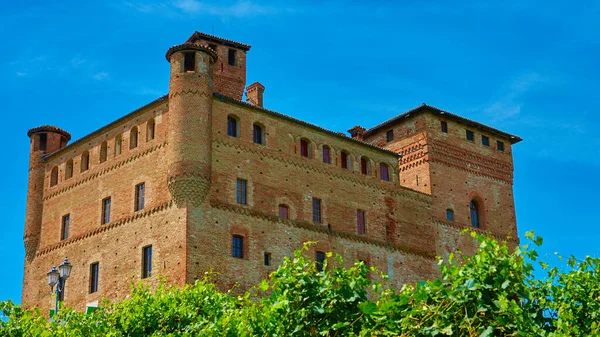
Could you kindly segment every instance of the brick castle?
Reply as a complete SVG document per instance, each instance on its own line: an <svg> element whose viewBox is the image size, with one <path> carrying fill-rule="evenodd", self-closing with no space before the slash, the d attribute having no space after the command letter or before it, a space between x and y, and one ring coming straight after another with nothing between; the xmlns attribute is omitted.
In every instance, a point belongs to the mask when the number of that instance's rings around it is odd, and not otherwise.
<svg viewBox="0 0 600 337"><path fill-rule="evenodd" d="M310 253L319 261L328 250L342 255L349 264L358 258L389 274L393 286L437 276L435 256L474 246L470 238L458 234L464 228L472 228L518 244L513 194L512 146L521 138L425 104L368 129L358 126L349 129L349 137L262 107L265 87L257 82L246 87L246 57L249 45L197 32L184 43L167 49L166 59L170 64L169 93L70 144L70 134L56 127L42 126L30 130L30 161L24 241L26 251L22 301L25 306L52 307L52 300L45 273L67 255L74 266L64 297L65 304L81 310L104 297L113 299L126 297L133 282L156 284L163 275L172 285L184 285L202 277L210 269L216 271L215 282L225 290L237 284L243 289L256 284L306 241L318 241Z"/></svg>

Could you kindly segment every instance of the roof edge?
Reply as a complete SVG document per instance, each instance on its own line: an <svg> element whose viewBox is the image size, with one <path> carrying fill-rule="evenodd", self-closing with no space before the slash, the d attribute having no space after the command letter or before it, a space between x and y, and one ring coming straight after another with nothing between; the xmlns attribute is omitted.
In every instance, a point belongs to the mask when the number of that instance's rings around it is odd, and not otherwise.
<svg viewBox="0 0 600 337"><path fill-rule="evenodd" d="M186 43L192 43L198 39L203 39L235 47L246 51L250 50L251 46L250 45L219 37L197 31L195 31L186 41Z"/></svg>

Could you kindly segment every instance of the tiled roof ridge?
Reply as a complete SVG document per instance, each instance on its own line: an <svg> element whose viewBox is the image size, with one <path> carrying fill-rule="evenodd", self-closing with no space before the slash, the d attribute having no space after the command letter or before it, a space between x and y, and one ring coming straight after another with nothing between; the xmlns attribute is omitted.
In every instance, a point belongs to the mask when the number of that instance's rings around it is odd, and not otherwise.
<svg viewBox="0 0 600 337"><path fill-rule="evenodd" d="M231 40L212 35L197 31L195 31L185 43L194 41L197 38L207 38L217 40L228 43L236 45L245 50L249 50L251 47L250 45Z"/></svg>
<svg viewBox="0 0 600 337"><path fill-rule="evenodd" d="M168 49L165 56L168 62L169 60L170 62L170 56L174 53L178 51L185 50L199 50L209 52L213 58L215 62L218 58L216 52L216 51L209 47L189 42L185 42L185 43L173 46Z"/></svg>
<svg viewBox="0 0 600 337"><path fill-rule="evenodd" d="M66 137L68 142L71 138L71 134L66 131L62 129L55 126L47 125L41 125L43 126L36 127L28 130L27 135L29 137L36 133L44 131L50 132L54 132L59 133Z"/></svg>
<svg viewBox="0 0 600 337"><path fill-rule="evenodd" d="M519 136L514 135L486 125L470 119L466 118L445 110L436 107L425 103L422 104L372 127L365 132L365 136L366 136L381 128L394 122L398 121L403 118L409 117L413 113L418 113L422 111L427 108L441 115L444 115L459 121L475 125L481 128L503 136L509 139L512 144L519 142L522 140Z"/></svg>

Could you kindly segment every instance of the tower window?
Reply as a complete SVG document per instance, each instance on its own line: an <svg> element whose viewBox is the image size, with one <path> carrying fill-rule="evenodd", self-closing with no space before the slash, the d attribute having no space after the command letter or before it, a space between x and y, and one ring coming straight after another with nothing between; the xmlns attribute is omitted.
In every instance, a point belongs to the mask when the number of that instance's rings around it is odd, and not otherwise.
<svg viewBox="0 0 600 337"><path fill-rule="evenodd" d="M390 181L389 167L385 164L381 163L383 164L380 164L380 179L384 181Z"/></svg>
<svg viewBox="0 0 600 337"><path fill-rule="evenodd" d="M452 209L447 209L446 212L446 219L449 221L454 221L454 213Z"/></svg>
<svg viewBox="0 0 600 337"><path fill-rule="evenodd" d="M137 147L138 143L138 128L134 126L131 130L130 133L130 144L129 148L132 149Z"/></svg>
<svg viewBox="0 0 600 337"><path fill-rule="evenodd" d="M65 179L68 179L72 177L73 175L73 161L74 160L70 159L66 162L65 173Z"/></svg>
<svg viewBox="0 0 600 337"><path fill-rule="evenodd" d="M102 163L106 161L107 159L107 142L105 141L101 143L100 150L100 155L99 162Z"/></svg>
<svg viewBox="0 0 600 337"><path fill-rule="evenodd" d="M489 137L482 135L481 139L482 145L490 147L488 146L490 146Z"/></svg>
<svg viewBox="0 0 600 337"><path fill-rule="evenodd" d="M195 70L195 52L189 52L184 54L184 72L194 72Z"/></svg>
<svg viewBox="0 0 600 337"><path fill-rule="evenodd" d="M142 278L147 278L151 276L152 276L152 246L151 245L144 247L142 250L142 264L143 262L142 269Z"/></svg>
<svg viewBox="0 0 600 337"><path fill-rule="evenodd" d="M50 184L51 187L57 185L58 183L58 167L53 167L51 171Z"/></svg>
<svg viewBox="0 0 600 337"><path fill-rule="evenodd" d="M80 171L83 172L88 170L89 168L89 152L87 151L85 151L81 156Z"/></svg>
<svg viewBox="0 0 600 337"><path fill-rule="evenodd" d="M279 206L279 217L285 219L289 219L289 208L287 205L281 204Z"/></svg>
<svg viewBox="0 0 600 337"><path fill-rule="evenodd" d="M236 50L234 49L229 49L228 54L228 64L232 66L234 66L236 62Z"/></svg>
<svg viewBox="0 0 600 337"><path fill-rule="evenodd" d="M237 137L239 137L239 131L238 133L239 128L238 127L238 121L235 117L231 116L228 116L227 119L227 132L228 136Z"/></svg>
<svg viewBox="0 0 600 337"><path fill-rule="evenodd" d="M266 266L270 266L271 264L271 253L265 252L264 255L264 265Z"/></svg>
<svg viewBox="0 0 600 337"><path fill-rule="evenodd" d="M441 121L441 132L446 133L448 133L448 126L446 121Z"/></svg>
<svg viewBox="0 0 600 337"><path fill-rule="evenodd" d="M99 264L97 261L96 263L92 263L90 266L90 276L89 293L95 293L98 291L99 277Z"/></svg>
<svg viewBox="0 0 600 337"><path fill-rule="evenodd" d="M474 142L474 132L470 130L466 130L466 138L469 142L470 141Z"/></svg>
<svg viewBox="0 0 600 337"><path fill-rule="evenodd" d="M155 137L155 123L154 119L151 119L147 122L146 127L146 140L147 142L153 140Z"/></svg>
<svg viewBox="0 0 600 337"><path fill-rule="evenodd" d="M317 223L321 223L322 221L322 214L321 203L321 199L315 198L313 197L312 201L313 221Z"/></svg>
<svg viewBox="0 0 600 337"><path fill-rule="evenodd" d="M69 237L70 221L70 214L69 214L62 216L61 229L61 233L60 238L61 240L65 240Z"/></svg>
<svg viewBox="0 0 600 337"><path fill-rule="evenodd" d="M386 131L386 141L389 142L393 141L394 137L394 133L393 129Z"/></svg>
<svg viewBox="0 0 600 337"><path fill-rule="evenodd" d="M316 264L316 268L319 272L323 271L324 264L326 255L325 252L320 251L316 251L315 258Z"/></svg>
<svg viewBox="0 0 600 337"><path fill-rule="evenodd" d="M351 170L351 160L350 156L347 151L342 151L341 154L341 167L345 169Z"/></svg>
<svg viewBox="0 0 600 337"><path fill-rule="evenodd" d="M474 200L470 202L470 214L472 227L476 228L480 228L480 224L479 211L478 203Z"/></svg>
<svg viewBox="0 0 600 337"><path fill-rule="evenodd" d="M39 137L39 150L44 151L46 151L47 147L47 134L40 134Z"/></svg>
<svg viewBox="0 0 600 337"><path fill-rule="evenodd" d="M236 190L236 197L237 203L242 204L247 204L247 181L243 179L237 179Z"/></svg>
<svg viewBox="0 0 600 337"><path fill-rule="evenodd" d="M111 199L112 198L108 197L102 200L102 209L101 224L105 224L110 222L111 203Z"/></svg>
<svg viewBox="0 0 600 337"><path fill-rule="evenodd" d="M244 237L239 235L233 235L232 240L232 256L236 258L240 258L240 259L244 258Z"/></svg>
<svg viewBox="0 0 600 337"><path fill-rule="evenodd" d="M371 173L370 160L364 157L362 158L361 159L361 173L365 175L370 175Z"/></svg>
<svg viewBox="0 0 600 337"><path fill-rule="evenodd" d="M301 156L306 157L308 158L310 155L310 150L309 141L304 139L303 138L300 142L300 152Z"/></svg>
<svg viewBox="0 0 600 337"><path fill-rule="evenodd" d="M359 234L363 234L366 233L365 213L365 211L361 210L357 210L357 231Z"/></svg>
<svg viewBox="0 0 600 337"><path fill-rule="evenodd" d="M144 209L145 197L145 183L141 183L135 186L135 202L134 209L135 211L139 211Z"/></svg>
<svg viewBox="0 0 600 337"><path fill-rule="evenodd" d="M330 147L326 145L324 145L323 148L323 162L329 164L331 164L331 160Z"/></svg>
<svg viewBox="0 0 600 337"><path fill-rule="evenodd" d="M123 136L119 135L115 137L115 142L114 155L116 156L120 154L121 154L122 138L122 137Z"/></svg>
<svg viewBox="0 0 600 337"><path fill-rule="evenodd" d="M258 124L254 124L253 127L253 142L256 144L264 144L264 131L263 127Z"/></svg>
<svg viewBox="0 0 600 337"><path fill-rule="evenodd" d="M500 141L497 141L497 150L501 152L504 152L504 142Z"/></svg>

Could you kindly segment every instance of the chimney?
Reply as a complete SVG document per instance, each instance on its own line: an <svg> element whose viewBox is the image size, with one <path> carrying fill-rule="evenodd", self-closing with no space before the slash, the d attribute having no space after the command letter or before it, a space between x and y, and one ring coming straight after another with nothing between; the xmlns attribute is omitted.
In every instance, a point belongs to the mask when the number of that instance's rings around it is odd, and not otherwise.
<svg viewBox="0 0 600 337"><path fill-rule="evenodd" d="M354 126L354 127L348 130L352 138L361 141L363 141L363 137L366 130L364 127L358 126Z"/></svg>
<svg viewBox="0 0 600 337"><path fill-rule="evenodd" d="M265 88L263 85L258 82L255 82L247 87L246 98L247 101L254 105L255 105L259 107L263 107L263 96Z"/></svg>

